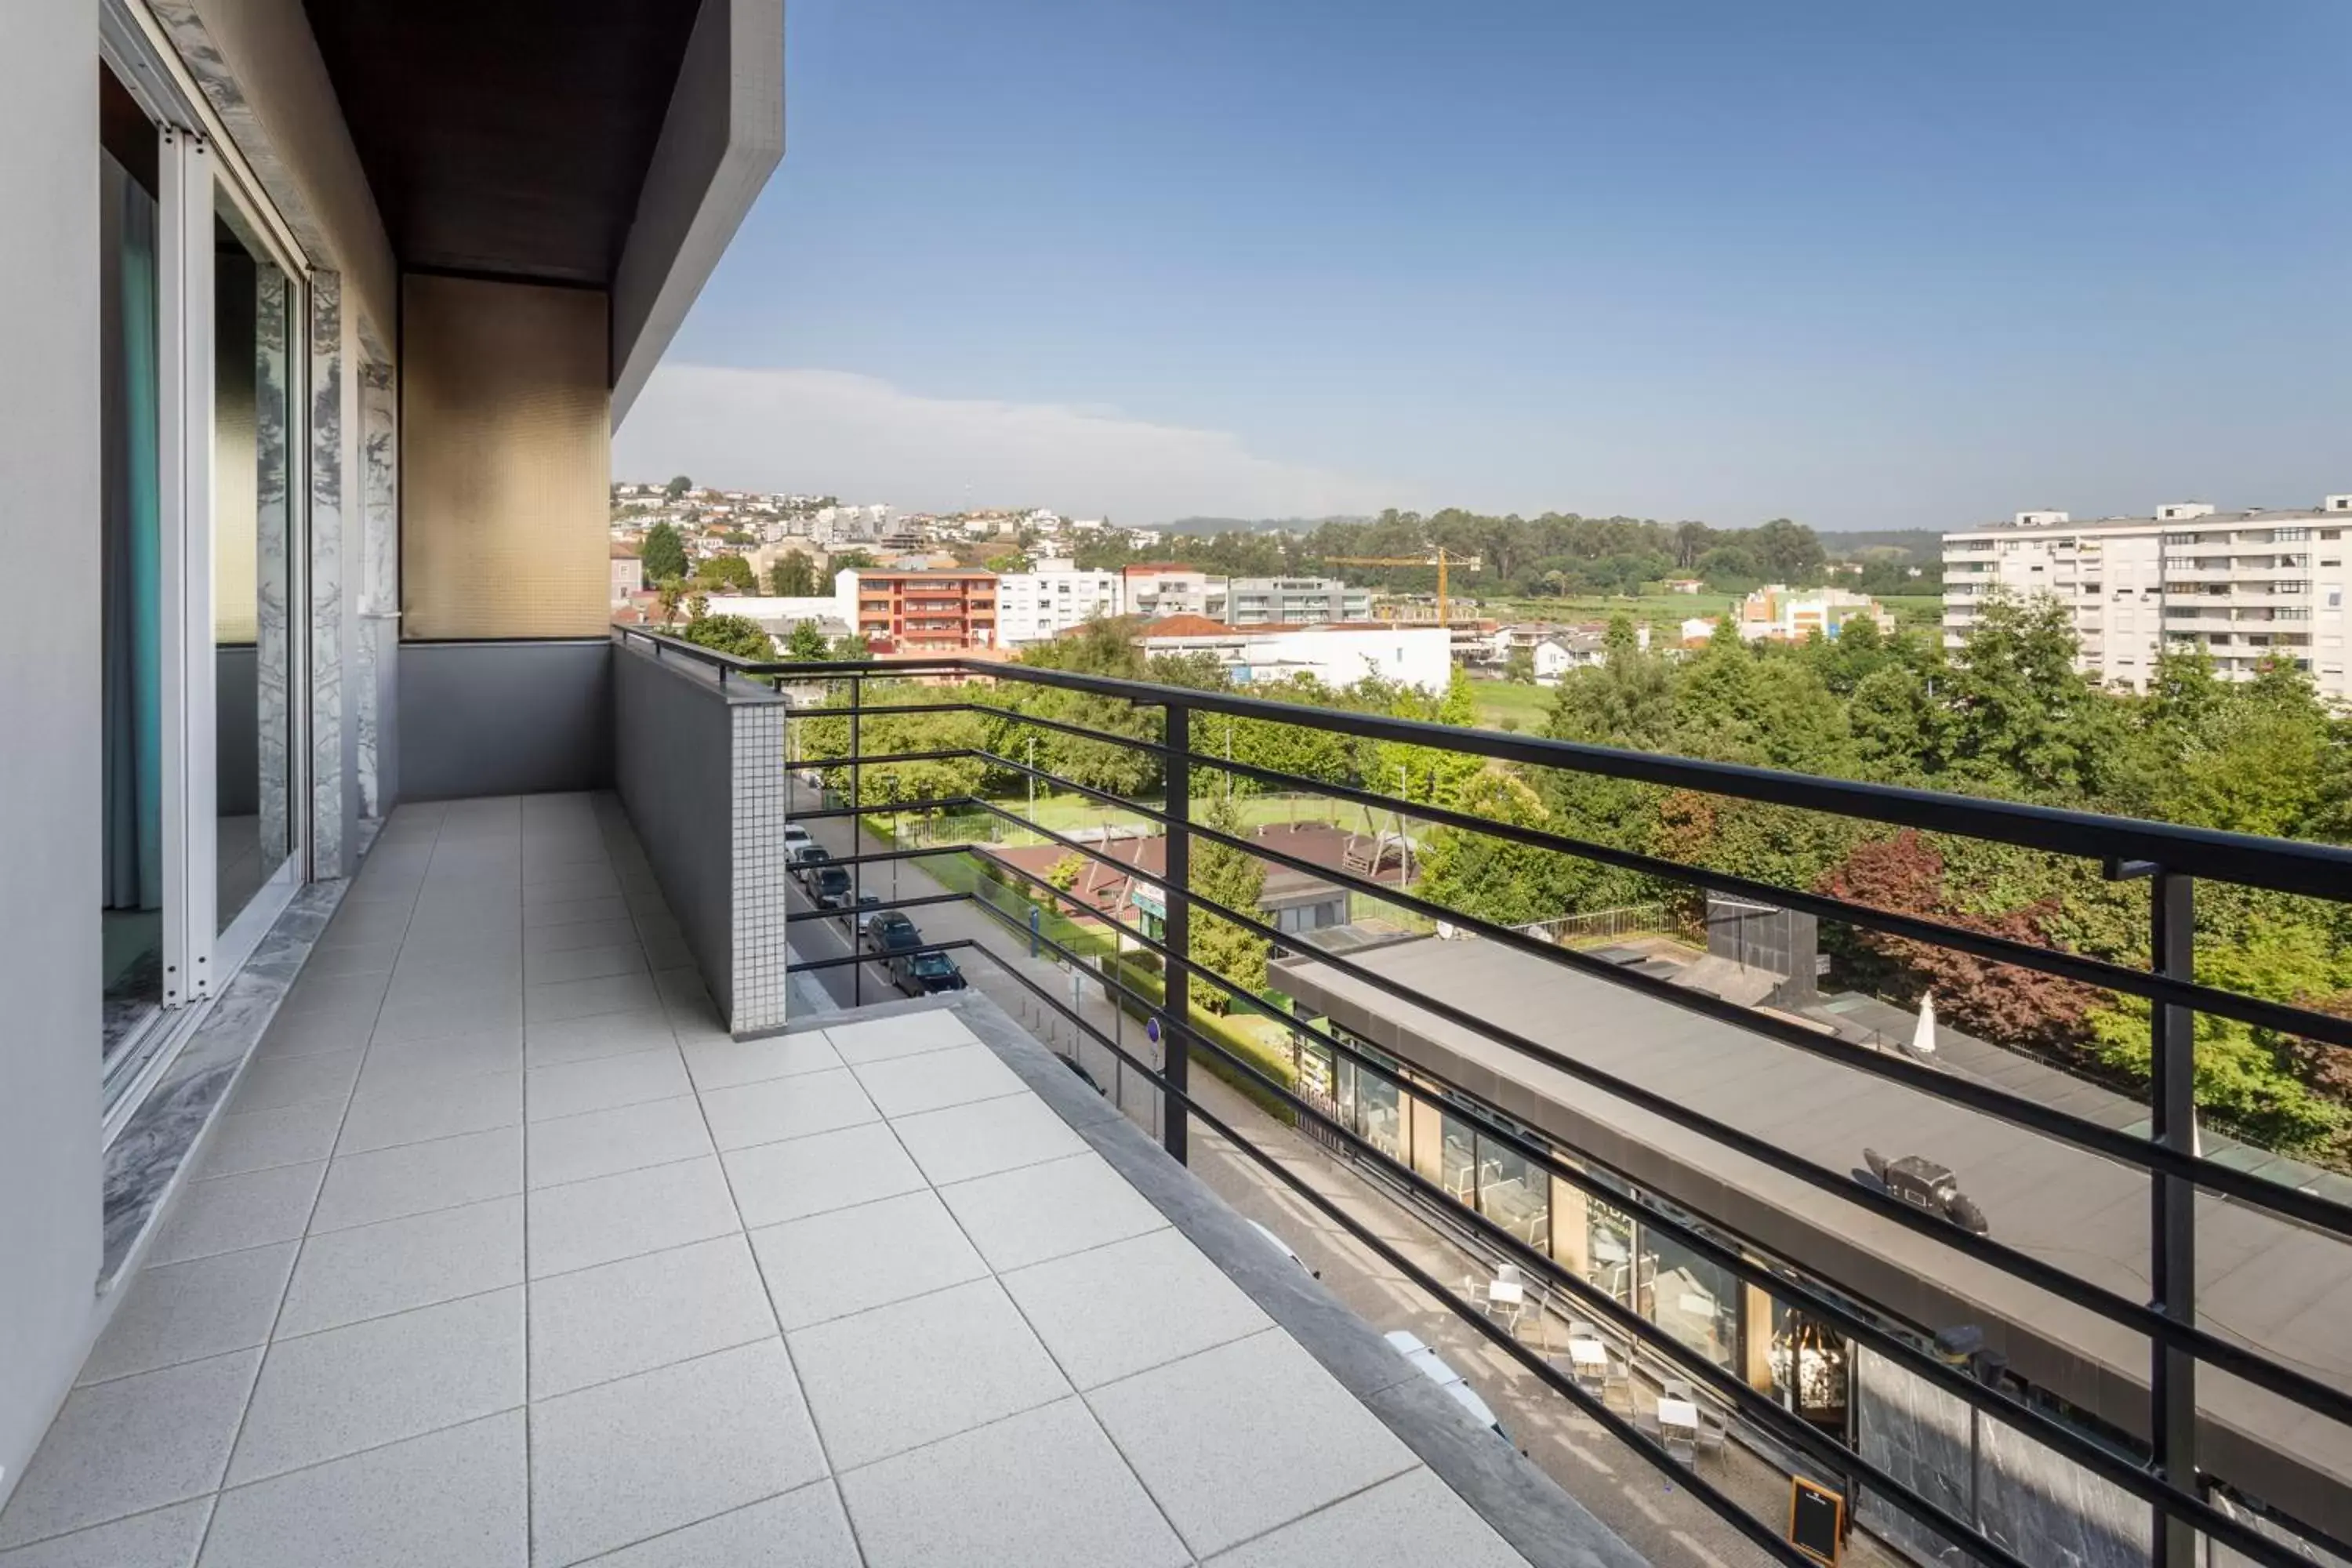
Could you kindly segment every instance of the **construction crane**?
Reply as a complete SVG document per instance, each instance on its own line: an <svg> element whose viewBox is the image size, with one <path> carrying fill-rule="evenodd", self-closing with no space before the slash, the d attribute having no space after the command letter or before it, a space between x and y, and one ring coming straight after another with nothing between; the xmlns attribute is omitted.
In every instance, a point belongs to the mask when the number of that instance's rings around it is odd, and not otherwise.
<svg viewBox="0 0 2352 1568"><path fill-rule="evenodd" d="M1475 555L1465 556L1450 552L1441 546L1429 555L1417 557L1323 557L1325 565L1410 566L1435 566L1437 570L1437 603L1438 623L1442 626L1449 626L1447 573L1450 565L1475 570L1481 566L1481 558Z"/></svg>

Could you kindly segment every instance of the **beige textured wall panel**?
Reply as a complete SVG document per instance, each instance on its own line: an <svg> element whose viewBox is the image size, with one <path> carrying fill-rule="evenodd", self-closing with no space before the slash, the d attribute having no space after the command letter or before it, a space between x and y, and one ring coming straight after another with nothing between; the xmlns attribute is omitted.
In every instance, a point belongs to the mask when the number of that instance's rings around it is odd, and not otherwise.
<svg viewBox="0 0 2352 1568"><path fill-rule="evenodd" d="M410 274L403 283L402 574L404 637L418 639L597 636L608 624L609 411L606 296L597 291Z"/></svg>

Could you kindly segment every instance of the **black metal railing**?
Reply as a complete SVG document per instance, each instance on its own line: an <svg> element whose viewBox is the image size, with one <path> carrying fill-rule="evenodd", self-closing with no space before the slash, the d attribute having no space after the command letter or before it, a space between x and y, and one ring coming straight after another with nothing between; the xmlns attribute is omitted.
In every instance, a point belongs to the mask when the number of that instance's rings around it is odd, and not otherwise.
<svg viewBox="0 0 2352 1568"><path fill-rule="evenodd" d="M1197 1025L1184 998L1192 980L1357 1068L1387 1072L1344 1033L1306 1023L1196 960L1189 931L1197 911L1293 949L1298 938L1189 888L1192 846L1211 842L1944 1101L2147 1174L2148 1300L2132 1299L1703 1113L1662 1092L1393 979L1344 952L1316 951L1313 961L2147 1339L2142 1458L2136 1458L1936 1350L1927 1326L1866 1305L1801 1258L1781 1258L1679 1205L1643 1204L1643 1222L1740 1282L1765 1291L2148 1505L2154 1562L2186 1568L2203 1536L2256 1562L2289 1566L2312 1559L2209 1500L2209 1487L2263 1497L2263 1475L2206 1476L2198 1466L2198 1373L2207 1366L2352 1428L2352 1392L2198 1324L2195 1199L2209 1193L2343 1240L2352 1237L2352 1205L2201 1157L2195 1143L2193 1031L2200 1014L2352 1049L2352 1020L2199 983L2194 974L2195 887L2200 879L2337 902L2352 900L2352 850L1278 702L1234 694L963 658L801 663L750 662L630 627L617 635L714 668L717 677L802 685L818 693L793 719L847 721L847 752L794 761L796 770L846 771L846 804L795 815L858 819L914 810L963 809L997 817L1125 875L1136 869L1098 844L1041 826L1009 805L975 796L868 803L864 769L961 758L1099 800L1165 835L1165 926L1159 936L1123 933L1158 963L1161 994L970 894L924 895L881 907L968 900L1009 930L1014 948L1045 949L1163 1026L1161 1059L1147 1062L984 942L935 943L977 952L1160 1091L1165 1146L1184 1159L1189 1121L1199 1119L1716 1510L1780 1561L1808 1562L1772 1530L1510 1332L1478 1312L1202 1104L1188 1085L1190 1058L1198 1054L1401 1191L1443 1205L1486 1247L1708 1389L1725 1407L1844 1487L1866 1489L1975 1561L2010 1565L2033 1561L1791 1412L1485 1215L1451 1205L1446 1190ZM1481 920L1406 890L1197 820L1189 795L1194 767L1493 837L2136 997L2148 1004L2152 1071L2144 1138L2012 1093ZM1191 744L1193 717L1206 712L1954 835L2098 863L2109 878L2149 880L2148 968L2145 970L1330 781L1299 776L1203 752ZM1165 772L1165 797L1156 805L1123 797L982 748L863 755L863 724L877 714L977 713L1146 753ZM1637 1182L1581 1152L1573 1163L1498 1117L1477 1130L1538 1172L1622 1208ZM996 700L1009 687L1109 697L1162 715L1158 737L1116 734ZM860 884L866 864L967 854L950 843L841 856ZM938 700L868 704L865 687L872 680L938 682ZM1051 906L1084 907L1048 879L1000 858L991 865ZM1456 1103L1477 1104L1475 1091L1415 1062L1412 1071ZM2291 1518L2281 1528L2341 1555L2340 1540ZM856 966L852 954L793 967Z"/></svg>

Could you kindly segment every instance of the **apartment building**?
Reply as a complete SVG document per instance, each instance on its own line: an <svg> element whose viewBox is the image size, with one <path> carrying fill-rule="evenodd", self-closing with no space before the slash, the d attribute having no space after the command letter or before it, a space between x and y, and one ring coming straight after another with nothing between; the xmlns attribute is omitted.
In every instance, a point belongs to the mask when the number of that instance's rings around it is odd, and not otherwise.
<svg viewBox="0 0 2352 1568"><path fill-rule="evenodd" d="M843 569L835 576L835 606L840 619L883 651L943 654L998 647L997 574L982 569Z"/></svg>
<svg viewBox="0 0 2352 1568"><path fill-rule="evenodd" d="M1061 632L1093 619L1122 615L1125 605L1122 574L1106 570L1081 571L1066 557L1039 559L1032 572L1000 574L997 583L997 616L999 646L1017 648L1050 639Z"/></svg>
<svg viewBox="0 0 2352 1568"><path fill-rule="evenodd" d="M2051 595L2068 607L2082 647L2077 668L2109 684L2144 691L2160 649L2192 645L2206 648L2224 679L2249 679L2266 658L2289 658L2311 672L2321 693L2336 700L2352 697L2346 662L2347 533L2352 530L2352 495L2332 495L2309 510L2223 511L2203 502L2167 503L2151 515L2074 522L2065 511L2021 511L2008 523L1947 534L1942 542L1946 587L1943 624L1947 647L1962 647L1988 596L2001 588L2022 596Z"/></svg>
<svg viewBox="0 0 2352 1568"><path fill-rule="evenodd" d="M1179 615L1198 616L1223 622L1226 616L1226 580L1179 563L1130 565L1120 570L1124 612L1147 619Z"/></svg>
<svg viewBox="0 0 2352 1568"><path fill-rule="evenodd" d="M1371 620L1371 596L1370 589L1354 587L1337 578L1231 578L1226 584L1227 621L1235 626L1287 625Z"/></svg>
<svg viewBox="0 0 2352 1568"><path fill-rule="evenodd" d="M1783 584L1772 584L1748 594L1738 610L1737 626L1743 640L1805 641L1816 632L1833 641L1847 624L1859 617L1874 620L1881 631L1891 635L1896 627L1893 616L1866 595L1833 588L1792 589Z"/></svg>

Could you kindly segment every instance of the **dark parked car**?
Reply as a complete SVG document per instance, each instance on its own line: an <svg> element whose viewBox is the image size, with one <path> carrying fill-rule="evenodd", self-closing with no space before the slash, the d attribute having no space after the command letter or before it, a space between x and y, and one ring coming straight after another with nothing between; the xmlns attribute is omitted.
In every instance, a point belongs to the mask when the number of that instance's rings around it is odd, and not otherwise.
<svg viewBox="0 0 2352 1568"><path fill-rule="evenodd" d="M852 895L852 878L847 868L836 866L824 865L813 868L809 879L810 891L817 908L825 910L839 910L848 908Z"/></svg>
<svg viewBox="0 0 2352 1568"><path fill-rule="evenodd" d="M952 960L944 952L933 951L895 953L889 960L888 968L891 977L899 989L911 996L962 990L966 987L966 981Z"/></svg>
<svg viewBox="0 0 2352 1568"><path fill-rule="evenodd" d="M800 847L788 863L793 875L805 884L810 884L811 876L820 866L830 859L829 851L822 846L812 843Z"/></svg>
<svg viewBox="0 0 2352 1568"><path fill-rule="evenodd" d="M922 946L922 940L919 928L903 913L893 910L877 912L865 925L863 940L875 954L887 958L900 952L911 952Z"/></svg>

